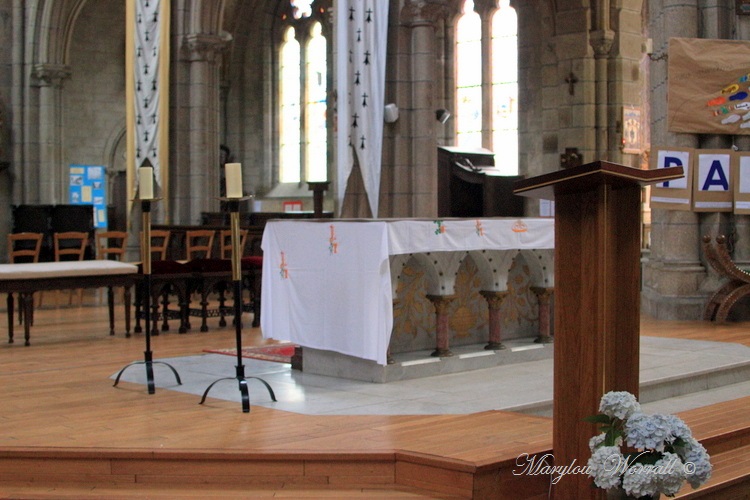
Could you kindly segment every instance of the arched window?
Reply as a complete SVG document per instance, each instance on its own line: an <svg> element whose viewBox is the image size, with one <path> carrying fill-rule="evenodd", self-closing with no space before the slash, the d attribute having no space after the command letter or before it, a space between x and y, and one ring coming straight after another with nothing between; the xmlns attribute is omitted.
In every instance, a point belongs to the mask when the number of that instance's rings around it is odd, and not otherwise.
<svg viewBox="0 0 750 500"><path fill-rule="evenodd" d="M465 0L463 13L457 22L456 37L456 128L456 141L458 146L469 147L482 147L482 119L481 24L480 16L474 10L474 4L472 0Z"/></svg>
<svg viewBox="0 0 750 500"><path fill-rule="evenodd" d="M305 109L305 153L306 181L325 181L327 177L327 122L326 118L327 104L327 71L326 40L322 33L322 26L317 22L312 26L310 39L307 43L305 88L306 92Z"/></svg>
<svg viewBox="0 0 750 500"><path fill-rule="evenodd" d="M279 94L280 109L279 114L279 155L280 168L279 179L281 183L296 182L301 182L301 147L300 140L301 136L300 81L300 46L295 37L295 29L290 27L285 31L284 40L280 49Z"/></svg>
<svg viewBox="0 0 750 500"><path fill-rule="evenodd" d="M325 181L327 177L328 128L327 111L328 77L327 39L324 35L322 23L313 17L313 0L292 0L289 5L291 15L284 15L281 20L286 24L279 53L278 93L279 112L278 119L279 143L279 183L299 183L305 181ZM317 6L314 13L321 16L324 12L323 7Z"/></svg>
<svg viewBox="0 0 750 500"><path fill-rule="evenodd" d="M505 175L518 174L518 97L517 20L516 11L509 4L509 0L500 0L497 9L490 13L490 51L489 72L483 72L482 49L482 19L474 10L474 1L464 0L463 11L456 24L456 145L464 147L483 147L494 151L500 161L495 162ZM491 116L482 116L482 103L488 101L492 103ZM482 130L491 130L490 137L483 139ZM489 75L490 81L483 82L483 74ZM482 89L487 89L492 95L485 95Z"/></svg>
<svg viewBox="0 0 750 500"><path fill-rule="evenodd" d="M503 0L492 18L492 113L492 150L501 154L503 162L497 162L497 166L507 175L514 175L518 173L518 115L517 104L518 100L517 17L515 9L511 8L508 0Z"/></svg>

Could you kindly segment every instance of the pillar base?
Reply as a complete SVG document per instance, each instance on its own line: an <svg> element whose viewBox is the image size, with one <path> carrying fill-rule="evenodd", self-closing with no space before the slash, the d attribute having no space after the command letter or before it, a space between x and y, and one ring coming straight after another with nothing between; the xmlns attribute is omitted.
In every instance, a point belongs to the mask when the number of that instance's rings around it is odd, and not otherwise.
<svg viewBox="0 0 750 500"><path fill-rule="evenodd" d="M486 350L502 350L507 348L500 342L488 342L488 344L483 348Z"/></svg>
<svg viewBox="0 0 750 500"><path fill-rule="evenodd" d="M453 356L452 350L448 349L437 349L430 354L433 357L449 357Z"/></svg>

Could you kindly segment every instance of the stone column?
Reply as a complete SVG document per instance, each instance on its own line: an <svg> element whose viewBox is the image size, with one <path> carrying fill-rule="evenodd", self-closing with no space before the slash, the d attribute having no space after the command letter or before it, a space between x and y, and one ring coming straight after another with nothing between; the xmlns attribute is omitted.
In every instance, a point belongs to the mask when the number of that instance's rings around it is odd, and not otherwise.
<svg viewBox="0 0 750 500"><path fill-rule="evenodd" d="M190 34L185 37L185 51L189 66L189 96L187 143L183 145L190 153L185 157L189 163L170 173L173 178L179 178L179 192L173 194L172 198L179 208L181 223L196 224L200 222L201 212L218 210L217 198L219 194L218 178L219 180L220 90L219 72L221 56L227 44L226 40L219 36L206 34Z"/></svg>
<svg viewBox="0 0 750 500"><path fill-rule="evenodd" d="M701 319L706 293L699 290L707 272L700 261L700 231L698 215L693 212L652 209L651 248L642 270L642 311L659 319ZM653 51L650 55L651 121L651 144L678 147L699 148L698 135L671 133L667 129L668 45L670 37L698 37L698 0L655 0L649 3L650 32L653 37Z"/></svg>
<svg viewBox="0 0 750 500"><path fill-rule="evenodd" d="M412 117L404 116L403 120L410 119L410 155L404 166L395 171L393 192L402 194L393 196L393 216L399 217L414 216L432 217L437 213L437 152L435 132L436 121L435 116L436 48L435 20L441 15L445 6L445 0L408 0L402 11L403 24L410 29L409 54L409 70L408 77L410 90L407 94L411 102L402 104L402 110L407 110ZM402 176L398 171L402 168L409 171Z"/></svg>
<svg viewBox="0 0 750 500"><path fill-rule="evenodd" d="M436 350L430 355L434 357L449 357L454 355L449 348L449 325L448 308L451 303L456 297L455 295L427 295L427 297L432 303L436 312Z"/></svg>
<svg viewBox="0 0 750 500"><path fill-rule="evenodd" d="M484 349L487 350L501 350L506 348L501 342L502 336L502 319L500 313L500 309L503 301L509 293L508 291L479 291L487 302L489 310L488 326L489 330L488 343Z"/></svg>
<svg viewBox="0 0 750 500"><path fill-rule="evenodd" d="M54 204L68 202L63 192L68 183L63 181L64 167L62 160L62 90L64 81L70 76L71 72L70 68L64 64L36 64L32 71L32 79L33 85L39 88L38 122L39 126L39 168L35 173L36 179L28 179L24 186L28 193L38 190L38 202Z"/></svg>
<svg viewBox="0 0 750 500"><path fill-rule="evenodd" d="M550 306L551 298L554 292L554 288L536 287L531 287L532 292L537 296L539 307L539 334L535 341L535 342L544 344L553 342L553 337L551 334L551 308Z"/></svg>

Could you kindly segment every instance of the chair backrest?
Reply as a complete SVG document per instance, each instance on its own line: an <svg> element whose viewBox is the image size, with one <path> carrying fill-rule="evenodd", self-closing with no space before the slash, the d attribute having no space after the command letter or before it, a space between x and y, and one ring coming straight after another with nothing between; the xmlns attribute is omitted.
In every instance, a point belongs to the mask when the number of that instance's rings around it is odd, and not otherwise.
<svg viewBox="0 0 750 500"><path fill-rule="evenodd" d="M231 230L221 230L220 235L220 239L221 259L231 259L232 249ZM244 229L240 229L240 257L244 254L248 233L248 230Z"/></svg>
<svg viewBox="0 0 750 500"><path fill-rule="evenodd" d="M88 232L69 231L67 232L54 232L54 243L55 261L70 260L84 260L85 253L88 242Z"/></svg>
<svg viewBox="0 0 750 500"><path fill-rule="evenodd" d="M96 233L96 253L97 259L103 260L107 259L116 260L122 260L124 256L128 237L128 233L123 231L104 231Z"/></svg>
<svg viewBox="0 0 750 500"><path fill-rule="evenodd" d="M211 258L212 251L215 234L215 230L190 230L186 232L186 259L191 260L197 258Z"/></svg>
<svg viewBox="0 0 750 500"><path fill-rule="evenodd" d="M152 229L150 232L151 240L150 245L151 257L152 261L167 260L167 254L169 246L171 234L171 231L167 230L158 230ZM139 241L143 241L143 234L141 231ZM141 260L143 260L143 250L141 247Z"/></svg>
<svg viewBox="0 0 750 500"><path fill-rule="evenodd" d="M25 232L20 233L12 233L7 235L8 247L8 254L9 262L16 263L20 257L22 262L38 262L43 237L43 233Z"/></svg>

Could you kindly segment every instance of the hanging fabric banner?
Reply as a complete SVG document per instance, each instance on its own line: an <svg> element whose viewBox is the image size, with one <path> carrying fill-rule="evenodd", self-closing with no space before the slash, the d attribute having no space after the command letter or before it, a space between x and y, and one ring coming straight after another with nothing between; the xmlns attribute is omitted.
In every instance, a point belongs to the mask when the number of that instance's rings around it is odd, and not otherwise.
<svg viewBox="0 0 750 500"><path fill-rule="evenodd" d="M750 42L738 40L671 38L669 42L668 65L668 127L671 132L724 134L750 134Z"/></svg>
<svg viewBox="0 0 750 500"><path fill-rule="evenodd" d="M127 0L127 27L126 68L128 76L126 80L127 110L127 168L128 200L133 200L137 195L137 169L146 162L153 166L156 196L167 198L168 186L168 105L169 45L169 0ZM167 208L169 204L164 204L163 209Z"/></svg>
<svg viewBox="0 0 750 500"><path fill-rule="evenodd" d="M337 192L339 211L343 204L347 182L355 162L360 168L373 218L378 216L383 128L386 46L388 23L388 2L384 0L339 0L336 9L336 41L337 117Z"/></svg>

